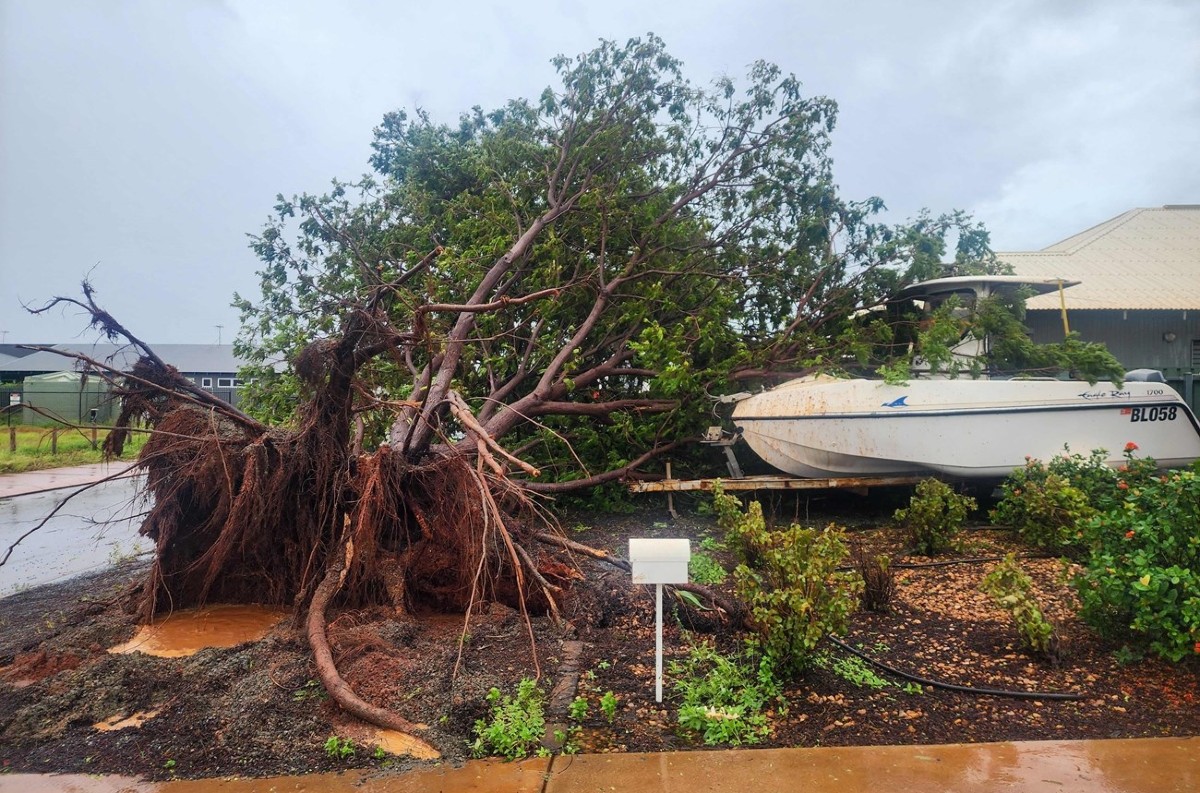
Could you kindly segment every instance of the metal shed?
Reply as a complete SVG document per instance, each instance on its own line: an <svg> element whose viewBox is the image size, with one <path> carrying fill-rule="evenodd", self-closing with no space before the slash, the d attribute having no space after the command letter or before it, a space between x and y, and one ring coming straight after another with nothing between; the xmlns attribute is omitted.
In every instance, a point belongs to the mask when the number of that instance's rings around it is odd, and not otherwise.
<svg viewBox="0 0 1200 793"><path fill-rule="evenodd" d="M107 384L97 376L87 377L77 372L54 372L46 374L29 376L24 379L21 391L21 424L47 426L61 423L72 424L110 424L114 415L116 401Z"/></svg>

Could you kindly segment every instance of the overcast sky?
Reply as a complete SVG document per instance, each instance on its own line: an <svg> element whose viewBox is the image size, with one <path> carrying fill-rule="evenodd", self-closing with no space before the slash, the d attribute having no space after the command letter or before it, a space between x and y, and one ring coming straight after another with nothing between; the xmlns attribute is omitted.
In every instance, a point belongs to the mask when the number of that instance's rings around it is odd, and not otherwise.
<svg viewBox="0 0 1200 793"><path fill-rule="evenodd" d="M990 229L997 250L1036 250L1131 208L1200 201L1200 2L1193 0L742 0L447 2L288 0L0 0L0 338L12 342L93 341L78 314L28 317L19 304L71 293L89 271L103 305L148 342L209 343L234 337L238 318L229 305L233 291L256 295L256 264L245 235L260 230L278 193L321 192L333 177L350 179L366 172L372 130L387 110L421 107L446 123L476 104L490 110L511 98L536 96L554 80L550 57L590 50L600 38L622 40L651 31L661 36L693 81L705 83L725 73L740 78L751 61L764 58L799 76L809 93L831 96L841 107L834 143L835 176L846 198L882 197L897 222L927 208L969 210Z"/></svg>

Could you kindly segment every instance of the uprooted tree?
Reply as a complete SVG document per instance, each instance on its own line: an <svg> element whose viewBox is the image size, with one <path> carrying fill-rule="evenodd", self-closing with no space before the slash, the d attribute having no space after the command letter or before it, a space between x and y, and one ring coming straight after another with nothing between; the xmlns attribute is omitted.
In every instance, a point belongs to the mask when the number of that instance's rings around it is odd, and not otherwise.
<svg viewBox="0 0 1200 793"><path fill-rule="evenodd" d="M830 99L803 97L798 80L760 62L741 91L728 79L702 90L686 81L658 39L652 37L557 60L561 86L486 114L476 108L455 127L390 113L375 133L374 174L323 195L280 199L272 220L252 243L263 264L260 299L236 298L244 319L237 350L256 362L248 373L246 414L185 380L97 304L87 284L83 299L58 298L87 308L101 332L132 344L141 360L121 381L122 412L105 448L118 454L133 421L146 417L154 430L139 459L155 501L143 527L158 551L137 601L142 617L208 600L283 603L308 612L308 633L323 681L339 703L366 719L393 726L412 726L357 699L337 676L325 636L325 608L332 602L465 611L489 599L552 615L576 571L564 551L573 545L546 528L544 497L618 481L680 445L711 419L707 394L751 377L801 373L821 367L882 364L905 352L891 325L861 318L905 282L942 274L948 238L956 235L955 267L967 272L994 268L984 232L959 213L892 228L873 221L881 201L847 202L838 196L827 151L837 109Z"/></svg>

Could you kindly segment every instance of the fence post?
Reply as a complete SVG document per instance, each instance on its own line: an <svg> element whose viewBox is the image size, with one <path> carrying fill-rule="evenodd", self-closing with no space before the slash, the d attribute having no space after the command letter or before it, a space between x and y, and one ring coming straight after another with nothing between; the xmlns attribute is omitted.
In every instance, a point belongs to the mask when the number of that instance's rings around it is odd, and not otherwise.
<svg viewBox="0 0 1200 793"><path fill-rule="evenodd" d="M52 429L51 436L51 451L52 455L57 455L58 439L58 429Z"/></svg>
<svg viewBox="0 0 1200 793"><path fill-rule="evenodd" d="M94 451L97 447L97 428L94 424L91 428L91 447Z"/></svg>
<svg viewBox="0 0 1200 793"><path fill-rule="evenodd" d="M9 449L10 453L15 453L17 448L17 431L15 426L9 426Z"/></svg>

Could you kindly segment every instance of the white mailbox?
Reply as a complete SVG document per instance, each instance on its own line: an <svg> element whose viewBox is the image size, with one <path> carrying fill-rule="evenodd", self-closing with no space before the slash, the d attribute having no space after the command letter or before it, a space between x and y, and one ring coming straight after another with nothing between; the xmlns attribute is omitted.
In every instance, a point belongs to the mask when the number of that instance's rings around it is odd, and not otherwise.
<svg viewBox="0 0 1200 793"><path fill-rule="evenodd" d="M690 558L690 541L686 539L666 539L633 538L629 539L629 557L632 568L632 583L637 584L678 584L689 582L688 565Z"/></svg>

